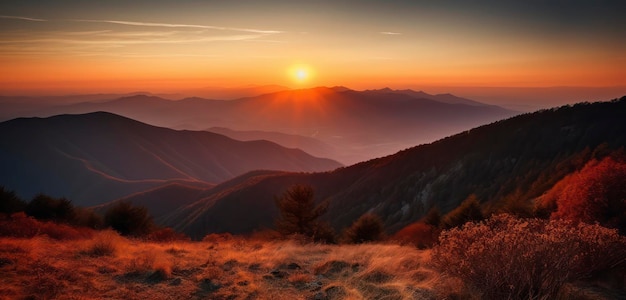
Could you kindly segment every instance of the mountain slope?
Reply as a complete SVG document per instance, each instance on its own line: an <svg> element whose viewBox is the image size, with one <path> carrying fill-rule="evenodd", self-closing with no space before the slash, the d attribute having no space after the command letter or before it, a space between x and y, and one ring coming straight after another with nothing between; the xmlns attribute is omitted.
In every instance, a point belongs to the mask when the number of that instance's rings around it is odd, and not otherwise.
<svg viewBox="0 0 626 300"><path fill-rule="evenodd" d="M136 206L140 206L148 208L148 212L152 217L156 218L168 213L182 206L186 206L199 197L203 192L212 186L200 187L178 183L172 183L156 187L156 188L132 194L123 198L94 207L94 210L103 214L113 205L120 201L126 201L131 203Z"/></svg>
<svg viewBox="0 0 626 300"><path fill-rule="evenodd" d="M242 141L267 140L289 148L295 148L300 149L312 155L319 157L330 157L338 150L328 144L314 138L305 136L286 134L278 132L260 131L256 130L246 131L238 131L220 127L213 127L206 130L208 131L227 136L234 139Z"/></svg>
<svg viewBox="0 0 626 300"><path fill-rule="evenodd" d="M334 147L331 158L349 164L393 153L418 144L430 142L463 130L512 116L516 112L449 95L434 95L408 90L395 91L388 89L373 91L356 91L340 87L330 88L321 87L309 89L284 91L227 101L190 98L174 101L151 96L136 95L105 102L91 102L61 106L22 113L26 116L47 116L65 113L86 113L96 111L107 111L154 125L178 129L202 130L213 127L222 127L237 131L256 131L277 132L314 138Z"/></svg>
<svg viewBox="0 0 626 300"><path fill-rule="evenodd" d="M444 212L449 212L473 192L484 205L496 209L503 200L512 199L522 202L530 201L544 192L565 175L583 166L585 161L626 145L626 96L618 101L576 105L527 114L473 129L439 141L405 150L390 156L372 160L326 173L302 174L284 173L264 174L249 178L226 190L218 186L208 191L195 202L159 219L161 223L174 227L198 238L209 232L227 231L236 233L249 232L262 227L272 227L277 212L273 200L290 186L297 183L313 185L318 202L324 199L330 200L329 212L324 217L337 229L345 227L365 212L374 212L382 217L388 229L392 231L420 218L434 205Z"/></svg>
<svg viewBox="0 0 626 300"><path fill-rule="evenodd" d="M0 134L3 138L0 142L0 183L27 197L39 192L68 197L80 205L91 205L106 202L136 192L171 182L185 182L194 186L206 187L208 183L218 183L255 169L267 169L297 171L326 171L341 166L335 161L313 157L300 150L288 149L267 141L240 142L211 132L178 131L170 129L155 127L109 113L98 112L82 115L64 115L43 119L17 119L0 123Z"/></svg>

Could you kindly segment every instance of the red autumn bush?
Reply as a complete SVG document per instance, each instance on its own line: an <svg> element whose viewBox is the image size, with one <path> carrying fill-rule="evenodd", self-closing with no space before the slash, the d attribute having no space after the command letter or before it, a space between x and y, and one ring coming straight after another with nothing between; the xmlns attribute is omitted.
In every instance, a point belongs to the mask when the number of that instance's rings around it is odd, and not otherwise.
<svg viewBox="0 0 626 300"><path fill-rule="evenodd" d="M431 248L436 244L440 230L438 228L422 222L417 222L412 224L408 225L397 232L392 236L391 240L398 242L402 244L408 244L413 245L420 249Z"/></svg>
<svg viewBox="0 0 626 300"><path fill-rule="evenodd" d="M571 221L559 220L519 219L510 215L501 214L479 223L467 223L463 227L441 232L439 245L433 248L433 264L444 273L461 278L468 285L481 292L484 299L552 299L556 297L560 288L564 283L583 278L623 265L626 260L626 239L615 230L584 223L575 224Z"/></svg>
<svg viewBox="0 0 626 300"><path fill-rule="evenodd" d="M622 233L626 232L626 163L613 158L607 157L600 161L593 160L586 164L583 169L569 178L566 186L558 188L562 189L556 200L557 211L552 214L551 218L565 219L589 223L598 222L604 226L618 228Z"/></svg>
<svg viewBox="0 0 626 300"><path fill-rule="evenodd" d="M190 241L190 239L187 235L175 231L171 228L164 228L153 231L144 238L148 241L155 242L164 242L185 241Z"/></svg>
<svg viewBox="0 0 626 300"><path fill-rule="evenodd" d="M53 239L62 240L69 240L89 238L93 236L94 230L82 227L77 227L51 222L45 222L39 221L20 212L13 214L8 218L0 219L0 236L4 236L22 238L30 238L39 235L45 235Z"/></svg>

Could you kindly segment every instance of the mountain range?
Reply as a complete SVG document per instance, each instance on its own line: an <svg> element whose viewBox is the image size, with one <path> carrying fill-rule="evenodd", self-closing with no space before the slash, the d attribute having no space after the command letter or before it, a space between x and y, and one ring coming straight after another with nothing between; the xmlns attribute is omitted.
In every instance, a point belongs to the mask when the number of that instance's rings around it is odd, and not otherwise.
<svg viewBox="0 0 626 300"><path fill-rule="evenodd" d="M323 173L257 172L249 173L206 190L187 204L170 213L157 215L157 221L198 238L212 232L248 233L264 228L271 228L278 213L273 200L294 184L308 184L314 188L316 201L328 200L330 204L328 212L323 218L339 231L364 213L375 213L381 217L389 231L394 231L421 218L429 209L436 207L443 213L450 211L473 193L488 211L506 210L505 204L531 205L534 200L549 189L560 179L583 166L587 160L626 147L626 97L609 102L586 103L529 113L462 132L430 144L418 146L384 157Z"/></svg>
<svg viewBox="0 0 626 300"><path fill-rule="evenodd" d="M190 98L174 101L151 95L131 95L106 101L99 97L77 104L74 97L64 105L52 106L30 106L12 111L12 106L7 104L3 117L43 117L61 114L78 114L99 111L107 111L153 125L177 129L204 130L217 127L235 132L266 132L255 136L248 135L248 139L267 139L279 143L285 140L276 134L283 134L302 137L285 146L299 148L307 152L319 154L346 164L351 164L390 154L412 146L433 141L460 131L515 115L517 112L447 94L435 95L409 90L394 90L388 89L356 91L344 87L320 88L281 91L232 100L212 100L200 98ZM311 139L318 140L313 143L330 145L323 152L311 145ZM5 103L16 103L5 99Z"/></svg>
<svg viewBox="0 0 626 300"><path fill-rule="evenodd" d="M152 126L107 112L97 112L80 115L62 115L46 118L20 118L0 123L0 182L28 199L37 193L68 197L77 205L95 205L160 186L176 183L189 187L199 187L206 188L250 171L263 169L305 172L333 170L342 164L329 159L314 157L298 149L288 149L269 141L237 141L222 135L205 131L176 130Z"/></svg>

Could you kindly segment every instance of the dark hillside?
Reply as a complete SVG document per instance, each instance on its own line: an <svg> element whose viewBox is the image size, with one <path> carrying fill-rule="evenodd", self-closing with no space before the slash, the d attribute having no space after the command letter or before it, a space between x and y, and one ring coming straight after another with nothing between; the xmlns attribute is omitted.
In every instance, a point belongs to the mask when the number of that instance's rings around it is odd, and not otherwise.
<svg viewBox="0 0 626 300"><path fill-rule="evenodd" d="M206 195L187 208L181 208L162 220L167 224L176 227L196 237L214 231L249 232L260 227L270 227L276 214L273 199L294 183L308 183L315 188L317 200L330 199L331 205L325 217L337 228L344 228L365 212L372 212L382 216L389 230L395 230L422 217L431 207L436 206L444 213L450 211L471 194L476 194L482 205L496 209L504 201L528 202L545 192L562 177L583 166L591 157L603 155L626 145L626 97L609 102L585 103L526 114L466 131L430 144L414 147L383 158L375 159L326 173L304 174L281 174L252 178L248 184L217 194ZM193 210L194 218L188 218Z"/></svg>
<svg viewBox="0 0 626 300"><path fill-rule="evenodd" d="M288 149L269 141L237 141L222 135L204 131L180 131L153 126L110 113L97 112L81 115L63 115L47 118L22 118L0 123L0 182L24 197L28 198L40 192L57 196L65 196L79 205L96 205L138 192L175 182L206 188L208 183L218 183L254 170L263 169L297 171L322 171L331 170L342 165L329 159L314 157L298 149Z"/></svg>

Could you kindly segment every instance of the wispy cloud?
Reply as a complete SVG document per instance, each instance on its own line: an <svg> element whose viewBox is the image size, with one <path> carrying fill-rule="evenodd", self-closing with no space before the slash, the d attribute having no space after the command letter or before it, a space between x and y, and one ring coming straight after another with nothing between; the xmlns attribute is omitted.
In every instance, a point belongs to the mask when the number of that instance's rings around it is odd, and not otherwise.
<svg viewBox="0 0 626 300"><path fill-rule="evenodd" d="M241 34L243 35L236 35L216 36L196 38L159 39L140 40L136 39L92 39L94 40L76 39L50 38L27 39L15 40L0 40L0 44L36 43L56 43L79 44L113 44L126 45L149 44L169 44L192 43L206 42L225 41L242 41L254 39L264 36L262 35L247 35Z"/></svg>
<svg viewBox="0 0 626 300"><path fill-rule="evenodd" d="M82 19L73 20L71 21L81 22L104 23L133 26L155 27L178 28L194 28L207 29L222 30L237 31L254 33L269 34L276 34L281 33L284 31L270 30L252 29L248 28L228 27L216 26L204 25L186 24L164 23L141 22L131 21L109 20L96 20Z"/></svg>
<svg viewBox="0 0 626 300"><path fill-rule="evenodd" d="M44 22L48 20L43 19L33 18L18 16L14 16L0 15L0 18L7 19L12 19L29 21L40 22Z"/></svg>
<svg viewBox="0 0 626 300"><path fill-rule="evenodd" d="M284 43L288 42L272 38L283 31L244 28L172 23L158 23L111 20L93 20L63 19L54 22L81 22L98 23L100 26L83 26L78 30L60 30L56 28L52 30L45 28L0 30L0 55L47 55L52 54L86 56L102 56L143 57L216 57L195 52L199 45L217 42L239 42ZM148 45L167 45L167 54L155 53L154 48ZM0 18L20 19L24 17L10 16L0 16ZM31 22L40 19L25 18ZM115 27L111 24L122 25L126 27ZM79 26L67 27L74 29Z"/></svg>
<svg viewBox="0 0 626 300"><path fill-rule="evenodd" d="M380 34L387 35L400 35L403 33L396 32L386 31L382 31L384 32L379 32Z"/></svg>

